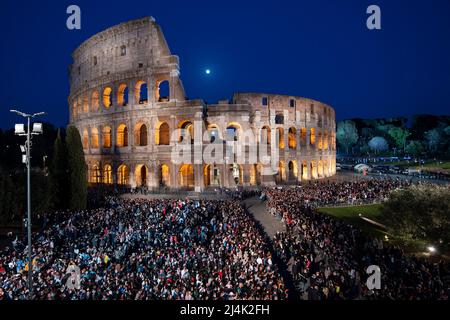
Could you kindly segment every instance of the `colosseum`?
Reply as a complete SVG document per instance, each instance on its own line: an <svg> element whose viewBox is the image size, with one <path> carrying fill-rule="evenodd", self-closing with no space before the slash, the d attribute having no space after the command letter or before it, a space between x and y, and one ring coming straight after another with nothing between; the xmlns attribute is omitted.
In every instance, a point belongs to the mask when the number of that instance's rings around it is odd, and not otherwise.
<svg viewBox="0 0 450 320"><path fill-rule="evenodd" d="M180 75L180 65L178 56L172 55L160 27L151 16L115 25L93 36L80 45L73 53L73 63L70 67L70 94L69 99L70 123L77 127L81 135L88 171L88 181L92 184L98 183L124 185L130 187L146 186L150 189L164 188L202 191L208 188L223 187L288 184L295 184L305 180L318 179L335 174L335 112L330 106L317 101L296 96L258 93L235 93L231 100L222 100L215 104L207 104L201 100L191 100L186 97ZM264 150L277 150L277 157L252 157L252 153ZM241 143L248 134L254 134L254 143ZM211 150L214 161L205 161L204 154ZM174 158L174 154L183 154L182 161Z"/></svg>

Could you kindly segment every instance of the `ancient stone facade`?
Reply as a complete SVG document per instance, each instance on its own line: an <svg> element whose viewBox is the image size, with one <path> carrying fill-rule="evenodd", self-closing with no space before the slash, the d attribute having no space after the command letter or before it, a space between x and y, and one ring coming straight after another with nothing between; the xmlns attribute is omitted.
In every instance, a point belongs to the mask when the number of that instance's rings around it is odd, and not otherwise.
<svg viewBox="0 0 450 320"><path fill-rule="evenodd" d="M151 17L119 24L95 35L83 43L73 53L73 63L70 67L70 94L69 98L70 122L78 128L82 139L89 175L89 182L158 188L162 186L176 189L185 188L200 191L210 186L222 186L226 187L293 183L335 175L335 112L330 106L310 99L294 96L256 93L235 93L231 102L222 100L217 104L206 104L201 100L190 100L186 98L179 71L179 58L171 53L160 28ZM248 163L237 161L235 155L227 156L229 148L236 150L238 141L250 131L256 139L256 148L264 147L278 152L278 158L269 158L269 163L259 161ZM192 161L173 162L173 149L182 144L188 146ZM212 146L223 149L223 161L205 162L201 155ZM244 145L241 150L246 157L253 149Z"/></svg>

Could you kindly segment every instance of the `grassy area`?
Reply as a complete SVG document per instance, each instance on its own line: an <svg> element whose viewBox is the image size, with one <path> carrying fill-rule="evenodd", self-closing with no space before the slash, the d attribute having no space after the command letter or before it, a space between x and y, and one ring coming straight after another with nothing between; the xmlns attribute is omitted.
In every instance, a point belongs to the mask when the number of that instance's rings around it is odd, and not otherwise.
<svg viewBox="0 0 450 320"><path fill-rule="evenodd" d="M325 214L333 216L359 228L363 231L373 236L378 237L383 237L386 233L383 229L366 221L362 219L359 215L360 214L364 217L375 221L379 223L384 223L380 219L380 209L381 205L376 204L374 205L368 205L356 206L344 207L324 208L320 208L319 211Z"/></svg>

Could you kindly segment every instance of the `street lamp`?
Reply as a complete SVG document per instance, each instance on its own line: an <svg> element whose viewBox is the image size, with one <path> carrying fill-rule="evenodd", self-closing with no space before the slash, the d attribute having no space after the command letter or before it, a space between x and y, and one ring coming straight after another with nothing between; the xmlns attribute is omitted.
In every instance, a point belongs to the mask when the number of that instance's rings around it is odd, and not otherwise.
<svg viewBox="0 0 450 320"><path fill-rule="evenodd" d="M20 111L14 110L10 110L10 112L15 113L20 116L27 118L27 129L25 132L24 124L15 124L15 134L21 136L26 136L26 142L24 146L20 146L21 151L25 153L22 157L22 161L26 164L27 170L27 220L28 242L28 276L29 298L31 301L33 292L32 279L32 272L33 267L32 262L32 255L31 232L31 199L30 176L31 162L30 164L31 142L32 135L42 134L43 130L42 127L42 123L33 123L33 127L31 132L31 118L47 114L45 112L41 112L32 114L28 114Z"/></svg>

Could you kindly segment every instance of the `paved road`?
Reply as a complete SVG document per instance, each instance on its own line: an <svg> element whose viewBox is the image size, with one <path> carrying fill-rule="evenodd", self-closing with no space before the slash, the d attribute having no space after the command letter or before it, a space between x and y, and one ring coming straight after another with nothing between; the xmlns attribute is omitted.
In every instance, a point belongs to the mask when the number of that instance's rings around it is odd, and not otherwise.
<svg viewBox="0 0 450 320"><path fill-rule="evenodd" d="M260 222L263 227L265 231L271 239L277 232L281 232L285 231L285 224L277 217L269 213L265 202L263 202L256 197L255 197L244 200L245 205L251 214L253 214L254 218Z"/></svg>

